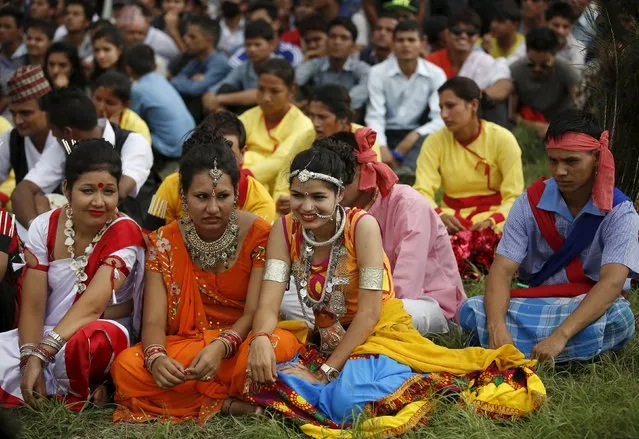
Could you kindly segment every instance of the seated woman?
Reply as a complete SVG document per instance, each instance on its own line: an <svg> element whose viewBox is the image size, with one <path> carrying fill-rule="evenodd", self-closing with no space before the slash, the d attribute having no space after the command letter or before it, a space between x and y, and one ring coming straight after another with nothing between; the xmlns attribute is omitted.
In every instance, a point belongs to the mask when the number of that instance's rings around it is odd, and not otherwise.
<svg viewBox="0 0 639 439"><path fill-rule="evenodd" d="M479 103L481 99L481 91L475 82L465 77L456 77L445 82L439 90L440 107L446 127L430 135L425 141L417 161L415 189L427 198L439 214L450 234L468 229L475 230L490 227L500 231L514 201L523 191L524 183L520 148L514 136L507 130L493 123L482 120L478 117ZM435 200L435 194L442 185L444 192L441 206Z"/></svg>
<svg viewBox="0 0 639 439"><path fill-rule="evenodd" d="M287 61L277 58L272 58L260 69L257 96L258 106L243 113L240 118L246 129L247 134L244 166L252 171L254 166L267 164L273 159L275 151L288 157L290 149L297 143L298 133L303 133L313 128L312 122L301 110L291 103L295 93L295 71ZM275 181L275 174L255 177L272 192Z"/></svg>
<svg viewBox="0 0 639 439"><path fill-rule="evenodd" d="M56 89L73 87L84 90L86 89L87 83L78 53L77 49L72 43L65 41L58 41L49 46L45 55L44 70L45 75L52 87Z"/></svg>
<svg viewBox="0 0 639 439"><path fill-rule="evenodd" d="M314 127L301 134L290 148L284 148L275 152L268 163L258 163L252 169L257 178L263 176L268 179L275 178L276 182L273 192L273 197L276 203L278 213L284 215L290 213L290 202L288 173L281 171L287 169L293 157L302 151L309 149L316 139L327 137L340 132L355 132L363 126L352 123L353 112L351 108L351 100L348 90L338 84L328 84L316 88L310 101L308 114ZM379 160L381 157L379 147L375 142L373 149Z"/></svg>
<svg viewBox="0 0 639 439"><path fill-rule="evenodd" d="M163 227L149 236L150 242L147 255L142 342L118 356L112 368L119 407L114 414L114 421L140 422L154 419L197 420L202 422L222 409L224 413L255 412L255 407L229 398L243 390L248 346L243 342L248 334L257 305L270 224L255 215L237 210L237 201L239 174L233 154L221 134L198 128L185 143L186 153L180 161L180 179L184 206L182 218ZM291 332L278 331L279 342L276 349L278 361L290 360L301 347Z"/></svg>
<svg viewBox="0 0 639 439"><path fill-rule="evenodd" d="M234 156L239 170L239 175L237 207L241 210L255 214L265 220L270 224L275 220L275 203L267 190L252 174L248 169L243 168L244 156L246 145L246 132L242 123L236 115L226 110L222 110L208 115L197 129L217 130L224 137ZM182 216L182 204L180 200L180 181L179 172L176 171L166 177L157 190L149 206L145 225L147 229L154 230L177 219ZM188 148L192 145L188 142L184 144L184 148ZM188 150L183 149L183 154L187 154Z"/></svg>
<svg viewBox="0 0 639 439"><path fill-rule="evenodd" d="M544 398L545 391L540 379L528 368L534 364L512 346L505 346L495 351L474 348L451 350L438 346L419 335L399 300L395 298L388 260L384 254L379 226L374 218L358 208L345 210L340 204L344 195L344 185L350 184L353 178L354 163L345 163L333 149L351 147L340 143L329 148L330 139L317 140L312 148L297 155L291 165L291 214L276 222L269 237L265 270L258 310L255 316L247 369L250 380L248 399L260 405L273 408L305 424L302 431L313 437L339 437L362 412L373 418L360 424L362 433L384 436L402 434L409 428L424 422L430 410L429 399L434 390L444 389L461 393L466 403L491 414L525 415L535 409ZM278 340L274 333L286 284L292 271L297 284L300 301L314 310L316 331L308 339L306 350L293 361L277 367L278 359L272 347Z"/></svg>
<svg viewBox="0 0 639 439"><path fill-rule="evenodd" d="M368 128L360 128L356 133L342 132L332 135L330 139L345 142L351 149L337 148L335 152L348 154L343 159L346 164L355 163L353 182L345 187L342 205L346 207L357 207L365 210L376 219L380 226L384 251L389 259L396 297L402 300L405 309L411 316L415 327L422 335L448 332L448 321L454 317L460 304L466 297L448 234L443 224L427 200L408 185L397 184L398 178L387 165L378 160L372 149L377 134ZM295 291L286 291L280 312L287 318L303 319L302 309ZM336 142L326 142L328 148L340 144ZM424 264L424 256L428 262Z"/></svg>
<svg viewBox="0 0 639 439"><path fill-rule="evenodd" d="M16 327L18 306L18 281L22 266L21 246L16 227L17 223L11 214L4 209L0 208L0 332L8 331Z"/></svg>
<svg viewBox="0 0 639 439"><path fill-rule="evenodd" d="M35 407L37 397L52 395L65 397L68 402L83 402L90 399L97 403L103 403L107 396L104 382L109 378L110 365L117 354L128 347L139 325L137 307L140 299L143 274L144 242L140 228L134 221L118 212L118 182L121 176L121 160L110 143L100 139L78 142L68 157L65 166L64 194L70 202L66 206L40 215L31 224L25 248L26 270L21 291L21 305L18 329L0 334L0 404L7 406L20 405L24 402ZM83 404L73 404L70 408L81 408Z"/></svg>

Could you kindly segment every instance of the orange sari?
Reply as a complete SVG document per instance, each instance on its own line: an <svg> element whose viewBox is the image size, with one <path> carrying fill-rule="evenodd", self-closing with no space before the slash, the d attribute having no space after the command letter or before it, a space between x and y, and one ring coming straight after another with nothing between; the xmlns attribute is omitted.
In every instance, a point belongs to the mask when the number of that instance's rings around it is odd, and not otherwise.
<svg viewBox="0 0 639 439"><path fill-rule="evenodd" d="M187 367L195 356L225 329L229 329L243 314L250 274L253 268L263 268L265 261L265 249L271 225L257 217L246 235L236 261L230 269L222 273L212 273L202 270L192 262L176 220L149 235L146 270L161 273L167 292L168 310L166 348L168 355ZM158 387L150 373L144 367L143 347L141 343L119 354L112 367L112 374L116 387L115 401L119 406L114 415L114 421L142 422L157 419L170 419L175 422L190 420L204 422L219 411L224 400L231 396L239 396L243 393L248 355L248 345L244 342L234 357L223 360L215 377L207 382L191 380L167 390ZM277 362L288 361L296 355L301 346L293 334L287 331L275 330L273 339Z"/></svg>

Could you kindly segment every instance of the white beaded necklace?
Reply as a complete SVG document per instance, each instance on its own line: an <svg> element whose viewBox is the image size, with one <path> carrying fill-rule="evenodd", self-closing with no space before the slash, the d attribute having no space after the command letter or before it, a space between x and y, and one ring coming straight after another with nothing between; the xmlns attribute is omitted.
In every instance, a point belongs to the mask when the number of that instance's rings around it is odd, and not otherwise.
<svg viewBox="0 0 639 439"><path fill-rule="evenodd" d="M88 263L88 259L92 253L97 242L99 242L113 220L109 220L94 237L89 245L86 247L84 255L79 256L76 258L74 249L75 239L75 235L73 219L73 212L71 207L68 203L65 207L65 212L67 219L65 222L64 234L66 237L64 243L67 247L67 250L72 260L71 264L71 268L75 273L76 280L75 283L77 292L82 293L86 290L86 284L84 283L88 278L85 269Z"/></svg>

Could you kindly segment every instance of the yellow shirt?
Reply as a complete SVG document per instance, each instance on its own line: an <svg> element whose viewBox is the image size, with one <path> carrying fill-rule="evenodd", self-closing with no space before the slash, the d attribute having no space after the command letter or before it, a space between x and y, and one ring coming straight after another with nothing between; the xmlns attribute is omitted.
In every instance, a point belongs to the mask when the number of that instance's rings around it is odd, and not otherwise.
<svg viewBox="0 0 639 439"><path fill-rule="evenodd" d="M152 142L149 128L145 121L136 113L132 110L128 108L125 108L121 116L119 125L123 129L137 133L141 135L152 145Z"/></svg>
<svg viewBox="0 0 639 439"><path fill-rule="evenodd" d="M6 180L0 184L0 193L5 194L8 198L15 188L16 184L15 179L15 174L12 168ZM0 135L11 129L12 129L12 124L4 117L0 116ZM10 200L7 205L4 206L10 210Z"/></svg>
<svg viewBox="0 0 639 439"><path fill-rule="evenodd" d="M489 53L493 58L497 58L501 57L508 58L515 54L515 53L519 48L522 44L525 44L525 37L522 33L517 33L515 43L511 46L505 51L500 48L496 38L493 37L491 47ZM481 47L483 41L480 39L477 46Z"/></svg>
<svg viewBox="0 0 639 439"><path fill-rule="evenodd" d="M316 133L314 129L310 129L299 136L295 144L291 148L288 154L284 156L276 152L272 157L271 163L273 163L273 171L276 175L276 182L273 191L273 199L277 200L280 196L289 194L289 182L288 177L290 164L294 157L299 153L310 148L316 139ZM372 148L375 152L378 160L382 160L379 145L376 141ZM354 123L350 123L350 132L354 133L359 129L363 126ZM260 172L266 165L258 165Z"/></svg>
<svg viewBox="0 0 639 439"><path fill-rule="evenodd" d="M505 128L487 121L482 121L480 136L465 147L456 141L451 131L447 128L441 129L427 137L423 144L417 163L415 189L425 196L431 204L438 212L453 215L455 210L447 206L444 201L439 207L435 200L435 193L442 186L446 196L456 199L477 196L487 196L499 193L502 198L501 204L468 218L475 211L474 207L464 208L458 212L462 217L470 219L474 224L490 218L501 228L515 199L523 192L524 182L520 148L513 134Z"/></svg>
<svg viewBox="0 0 639 439"><path fill-rule="evenodd" d="M269 189L273 188L277 174L281 170L282 162L281 157L288 157L290 150L297 144L299 135L314 128L311 121L299 108L292 105L289 110L279 124L269 130L267 129L262 110L259 106L254 107L241 114L240 119L244 125L247 134L246 149L243 166L251 170L256 179Z"/></svg>
<svg viewBox="0 0 639 439"><path fill-rule="evenodd" d="M149 214L159 218L165 218L167 224L176 219L180 218L182 214L182 206L179 194L180 189L179 172L175 172L167 176L158 189L152 200L148 210ZM265 187L250 175L246 177L246 189L245 202L238 207L242 210L253 213L271 223L275 220L275 204ZM240 191L242 191L242 182L240 182Z"/></svg>

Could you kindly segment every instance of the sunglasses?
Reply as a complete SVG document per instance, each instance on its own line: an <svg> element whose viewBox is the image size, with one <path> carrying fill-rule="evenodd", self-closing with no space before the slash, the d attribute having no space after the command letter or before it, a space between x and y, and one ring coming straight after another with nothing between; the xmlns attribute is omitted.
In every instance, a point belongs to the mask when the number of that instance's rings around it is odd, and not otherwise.
<svg viewBox="0 0 639 439"><path fill-rule="evenodd" d="M536 67L540 68L542 70L548 70L552 68L553 64L548 62L544 63L536 63L531 60L527 60L527 66L532 69Z"/></svg>
<svg viewBox="0 0 639 439"><path fill-rule="evenodd" d="M453 35L457 36L461 36L462 34L466 34L467 36L472 38L478 34L477 30L473 28L469 29L465 29L457 26L452 28L451 27L450 31Z"/></svg>

